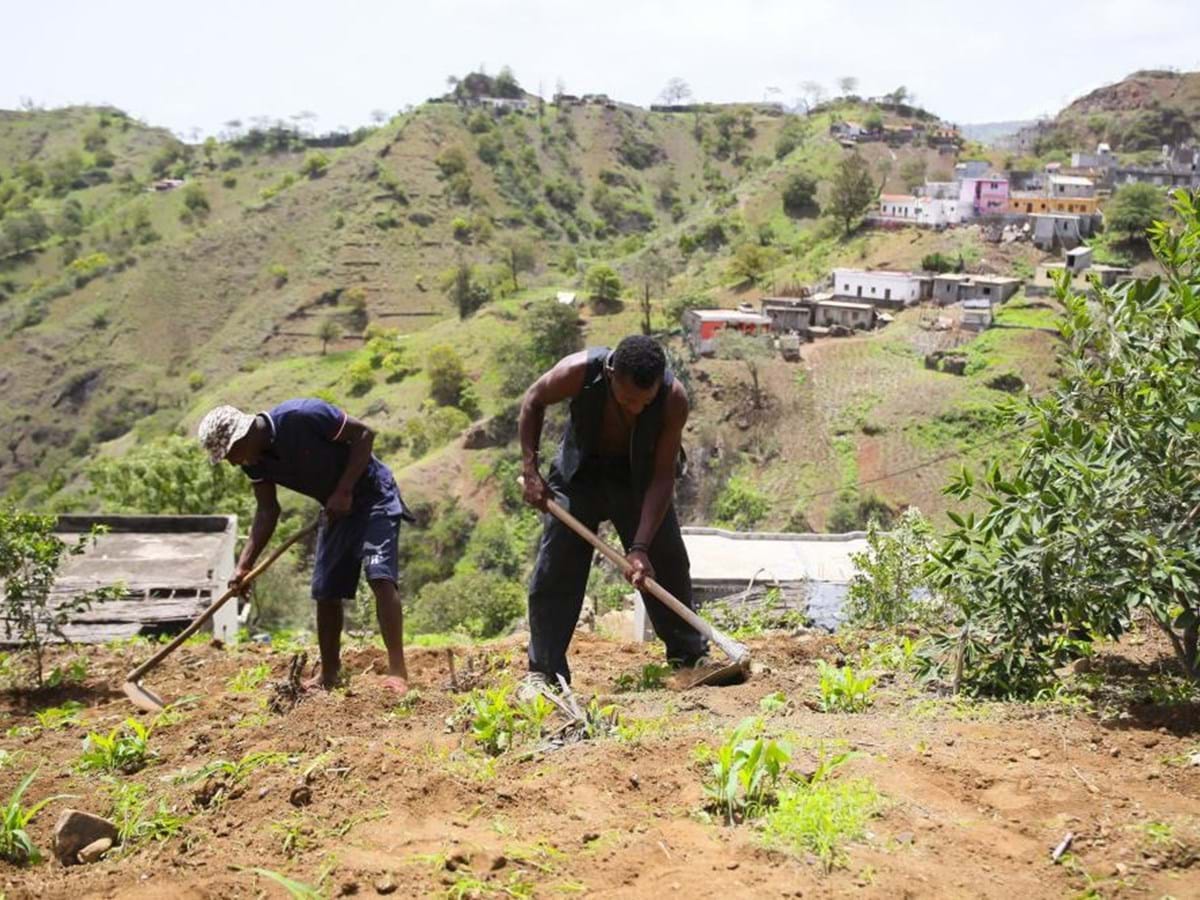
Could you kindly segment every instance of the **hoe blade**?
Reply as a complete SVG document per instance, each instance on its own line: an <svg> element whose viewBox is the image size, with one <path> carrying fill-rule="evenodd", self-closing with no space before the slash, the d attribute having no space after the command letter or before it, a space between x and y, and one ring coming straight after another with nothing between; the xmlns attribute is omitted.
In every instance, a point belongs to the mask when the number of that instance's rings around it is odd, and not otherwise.
<svg viewBox="0 0 1200 900"><path fill-rule="evenodd" d="M166 705L165 701L152 691L139 683L132 681L125 681L122 686L122 690L131 702L140 709L150 712L158 712L164 709Z"/></svg>

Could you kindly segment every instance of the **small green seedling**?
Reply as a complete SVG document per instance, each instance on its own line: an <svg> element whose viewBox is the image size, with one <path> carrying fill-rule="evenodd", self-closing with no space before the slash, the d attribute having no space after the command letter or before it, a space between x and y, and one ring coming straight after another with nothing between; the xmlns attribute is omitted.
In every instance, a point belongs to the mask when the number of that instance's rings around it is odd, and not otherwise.
<svg viewBox="0 0 1200 900"><path fill-rule="evenodd" d="M648 663L635 673L623 673L615 681L615 690L619 693L657 690L663 688L671 671L670 666L654 663Z"/></svg>
<svg viewBox="0 0 1200 900"><path fill-rule="evenodd" d="M745 719L713 753L706 754L709 770L703 780L703 787L711 809L722 814L727 824L758 816L772 803L779 780L791 758L791 748L784 742L764 738L761 734L762 721L758 719Z"/></svg>
<svg viewBox="0 0 1200 900"><path fill-rule="evenodd" d="M47 708L34 713L40 728L44 731L55 731L67 726L79 724L79 715L84 706L81 702L74 701L68 701L60 706Z"/></svg>
<svg viewBox="0 0 1200 900"><path fill-rule="evenodd" d="M264 663L259 665L239 670L227 683L229 690L235 693L248 693L258 688L270 675L270 666Z"/></svg>
<svg viewBox="0 0 1200 900"><path fill-rule="evenodd" d="M84 740L84 748L79 764L80 770L113 773L131 774L145 767L152 754L147 744L151 729L135 719L127 719L123 725L112 730L107 736L91 732Z"/></svg>
<svg viewBox="0 0 1200 900"><path fill-rule="evenodd" d="M27 828L36 815L48 804L67 795L57 795L49 797L29 807L23 806L21 799L37 774L36 770L25 777L11 795L7 804L3 809L0 821L0 857L17 865L40 862L42 855L30 838Z"/></svg>
<svg viewBox="0 0 1200 900"><path fill-rule="evenodd" d="M819 681L819 701L822 710L826 712L862 712L872 704L871 690L875 683L874 677L866 675L856 675L852 667L848 665L841 668L831 665L823 661L818 661Z"/></svg>
<svg viewBox="0 0 1200 900"><path fill-rule="evenodd" d="M783 691L777 691L763 697L759 703L761 712L766 715L771 715L788 712L791 708L791 703Z"/></svg>

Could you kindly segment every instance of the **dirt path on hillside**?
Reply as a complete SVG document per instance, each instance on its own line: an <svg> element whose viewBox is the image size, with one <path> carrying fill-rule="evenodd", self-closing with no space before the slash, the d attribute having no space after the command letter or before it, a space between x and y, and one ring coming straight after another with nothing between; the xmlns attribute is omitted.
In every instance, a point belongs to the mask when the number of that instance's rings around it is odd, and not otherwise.
<svg viewBox="0 0 1200 900"><path fill-rule="evenodd" d="M856 648L822 635L806 634L752 640L761 672L738 687L614 694L614 680L659 657L656 648L579 636L572 653L578 695L617 703L628 727L625 737L583 742L551 753L486 758L454 717L461 698L449 690L445 651L414 650L411 661L418 699L399 707L369 672L382 670L383 653L373 648L347 652L350 690L311 695L284 716L265 711L266 686L235 693L229 680L262 664L280 679L290 656L258 645L227 651L186 646L148 680L168 698L196 697L176 722L156 727L149 742L158 755L152 766L118 781L137 784L188 816L184 834L86 867L62 868L54 861L22 870L0 862L0 888L10 897L244 898L286 894L256 867L319 887L322 896L372 895L395 886L394 896L479 896L732 897L805 896L1058 898L1096 886L1100 897L1200 896L1200 767L1188 763L1200 749L1200 709L1195 702L1125 708L1102 717L1078 706L966 703L924 692L906 676L880 669L876 703L863 714L826 714L812 710L818 658L852 658ZM837 776L869 778L886 800L864 839L847 848L844 864L827 873L814 857L767 849L753 824L726 827L705 816L697 745L713 744L776 690L790 699L788 710L765 718L768 733L788 737L795 749L793 768L811 767L823 753L855 752ZM91 668L85 684L45 697L40 705L74 698L86 704L79 725L4 738L0 794L7 796L26 771L39 770L28 798L71 792L81 808L107 813L107 782L75 770L84 733L114 728L134 712L115 688L142 648L86 650ZM520 637L456 651L458 678L482 687L518 677L524 664ZM183 777L210 763L268 751L286 753L213 800L213 784ZM1137 635L1115 661L1142 680L1152 678L1160 647ZM4 728L36 725L22 697L5 696ZM48 851L52 825L64 802L55 802L32 823L33 840ZM1070 831L1073 854L1052 865L1050 851ZM290 802L301 785L308 804Z"/></svg>

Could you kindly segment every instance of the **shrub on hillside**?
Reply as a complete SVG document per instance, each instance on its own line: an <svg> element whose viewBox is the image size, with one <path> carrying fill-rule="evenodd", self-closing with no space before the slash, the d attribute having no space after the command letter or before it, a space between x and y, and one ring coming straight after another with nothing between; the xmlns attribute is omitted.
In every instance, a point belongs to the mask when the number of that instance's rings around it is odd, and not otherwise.
<svg viewBox="0 0 1200 900"><path fill-rule="evenodd" d="M517 619L523 615L525 607L525 592L521 584L491 572L467 572L456 575L445 581L430 583L423 587L413 603L408 619L408 625L415 633L463 633L475 638L489 638L501 634Z"/></svg>
<svg viewBox="0 0 1200 900"><path fill-rule="evenodd" d="M300 169L300 174L311 179L316 179L322 177L326 172L330 164L329 156L319 151L308 153Z"/></svg>
<svg viewBox="0 0 1200 900"><path fill-rule="evenodd" d="M768 514L770 507L769 497L742 476L734 476L727 482L714 502L713 513L718 526L741 530L751 530Z"/></svg>
<svg viewBox="0 0 1200 900"><path fill-rule="evenodd" d="M783 208L788 215L794 217L817 211L816 197L817 193L817 183L815 179L802 173L797 173L790 176L785 183L782 195Z"/></svg>
<svg viewBox="0 0 1200 900"><path fill-rule="evenodd" d="M468 382L462 359L450 344L439 344L430 349L426 362L426 371L430 384L430 396L439 406L457 406Z"/></svg>

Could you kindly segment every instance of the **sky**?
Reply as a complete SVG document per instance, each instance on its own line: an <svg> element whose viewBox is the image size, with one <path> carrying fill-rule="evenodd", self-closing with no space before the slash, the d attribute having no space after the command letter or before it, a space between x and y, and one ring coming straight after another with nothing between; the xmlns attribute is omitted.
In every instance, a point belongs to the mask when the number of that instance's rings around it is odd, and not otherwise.
<svg viewBox="0 0 1200 900"><path fill-rule="evenodd" d="M375 109L392 113L446 91L446 77L482 68L493 75L507 64L527 90L549 97L560 83L570 93L605 93L617 100L645 105L655 101L670 77L682 77L701 101L795 100L804 81L820 82L832 93L840 76L857 77L860 95L878 95L905 85L923 107L959 124L1031 118L1055 112L1079 95L1142 68L1200 69L1200 2L1192 0L1080 0L1076 3L1018 0L987 8L959 0L618 0L585 3L568 0L342 0L332 3L309 0L136 0L27 2L0 0L5 39L0 57L0 108L17 109L25 101L49 108L76 103L115 105L145 122L187 135L217 133L228 120L282 119L311 110L317 132L368 124Z"/></svg>

